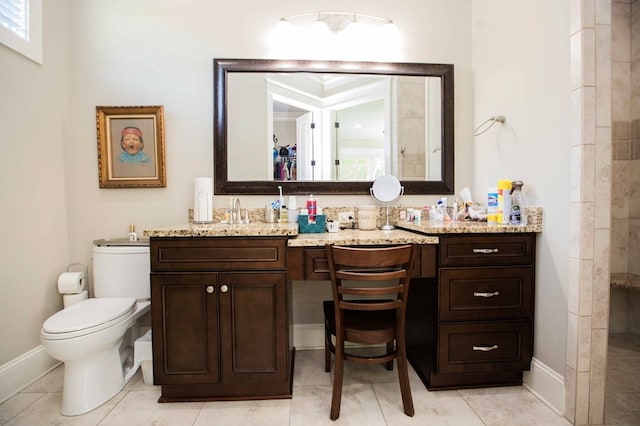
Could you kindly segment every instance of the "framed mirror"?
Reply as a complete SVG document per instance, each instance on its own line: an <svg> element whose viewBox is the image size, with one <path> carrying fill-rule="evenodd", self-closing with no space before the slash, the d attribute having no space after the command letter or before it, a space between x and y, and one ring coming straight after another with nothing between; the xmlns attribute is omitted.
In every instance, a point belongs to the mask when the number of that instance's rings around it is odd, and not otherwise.
<svg viewBox="0 0 640 426"><path fill-rule="evenodd" d="M368 194L373 181L380 176L391 174L399 179L406 194L452 194L454 190L454 112L453 65L443 64L286 60L243 59L214 59L214 194L275 194L280 184L286 194Z"/></svg>

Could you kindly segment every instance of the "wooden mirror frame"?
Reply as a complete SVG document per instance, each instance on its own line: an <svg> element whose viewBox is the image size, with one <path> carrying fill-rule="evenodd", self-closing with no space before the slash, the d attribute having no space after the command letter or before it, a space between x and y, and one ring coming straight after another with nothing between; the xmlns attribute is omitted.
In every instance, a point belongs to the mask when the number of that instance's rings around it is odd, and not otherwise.
<svg viewBox="0 0 640 426"><path fill-rule="evenodd" d="M227 80L229 72L258 73L335 73L440 77L442 82L442 104L441 181L419 181L407 180L401 181L405 194L454 194L454 96L453 65L449 64L361 62L293 60L243 59L214 59L214 194L237 194L258 195L277 194L277 186L282 185L285 193L293 195L316 194L355 195L368 195L372 182L366 181L229 181L227 159Z"/></svg>

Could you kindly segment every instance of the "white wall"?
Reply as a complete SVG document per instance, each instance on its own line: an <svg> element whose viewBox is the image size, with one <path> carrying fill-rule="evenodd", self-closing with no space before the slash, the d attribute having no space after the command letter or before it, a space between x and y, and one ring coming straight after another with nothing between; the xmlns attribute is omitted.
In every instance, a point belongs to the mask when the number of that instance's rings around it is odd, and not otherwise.
<svg viewBox="0 0 640 426"><path fill-rule="evenodd" d="M506 119L505 127L498 124L474 140L474 196L484 196L486 189L502 178L523 180L525 197L530 205L544 206L544 232L539 236L537 250L535 332L534 356L563 376L566 353L568 259L569 255L570 123L569 3L552 0L529 1L488 0L481 2L472 2L473 70L474 113L476 125L493 115L504 115Z"/></svg>
<svg viewBox="0 0 640 426"><path fill-rule="evenodd" d="M68 10L66 1L59 1L52 8L45 1L43 23L45 33L43 63L39 65L2 45L0 49L0 190L1 197L0 218L2 229L0 247L0 366L39 345L39 331L43 321L50 315L61 308L62 303L56 288L56 280L59 273L65 271L70 261L66 182L69 150L74 149L69 138L69 93Z"/></svg>

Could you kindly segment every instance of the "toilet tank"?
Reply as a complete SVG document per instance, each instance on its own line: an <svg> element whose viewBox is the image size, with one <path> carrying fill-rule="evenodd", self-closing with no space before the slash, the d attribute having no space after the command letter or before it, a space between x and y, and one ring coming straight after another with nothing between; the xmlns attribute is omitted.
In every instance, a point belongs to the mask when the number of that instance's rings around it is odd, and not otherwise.
<svg viewBox="0 0 640 426"><path fill-rule="evenodd" d="M119 242L96 240L93 252L93 284L95 297L102 298L134 298L138 300L150 299L150 263L149 246L138 242L134 245L129 245L125 242Z"/></svg>

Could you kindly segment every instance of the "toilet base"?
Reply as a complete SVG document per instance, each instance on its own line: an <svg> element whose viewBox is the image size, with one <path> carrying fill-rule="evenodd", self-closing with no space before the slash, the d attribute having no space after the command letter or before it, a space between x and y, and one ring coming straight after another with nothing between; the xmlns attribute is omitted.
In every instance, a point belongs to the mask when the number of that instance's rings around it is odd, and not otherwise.
<svg viewBox="0 0 640 426"><path fill-rule="evenodd" d="M74 416L86 413L98 407L116 395L125 385L118 348L121 342L117 341L113 348L96 353L92 359L71 361L65 362L63 398L60 414L67 416ZM72 382L74 386L66 386Z"/></svg>

